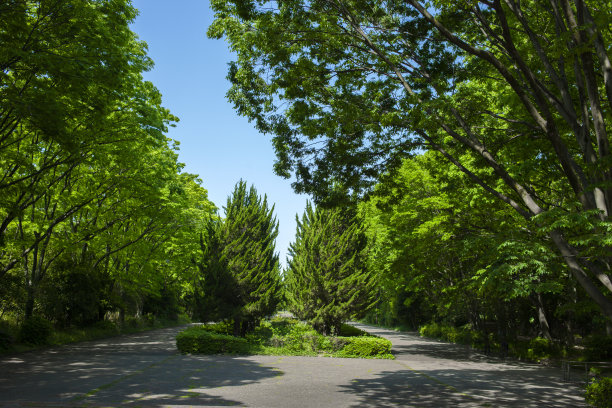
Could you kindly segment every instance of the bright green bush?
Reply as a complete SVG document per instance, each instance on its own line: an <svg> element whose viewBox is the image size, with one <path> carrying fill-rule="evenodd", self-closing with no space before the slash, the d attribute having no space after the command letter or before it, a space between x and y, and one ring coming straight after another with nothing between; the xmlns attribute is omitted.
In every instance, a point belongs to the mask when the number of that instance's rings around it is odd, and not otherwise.
<svg viewBox="0 0 612 408"><path fill-rule="evenodd" d="M596 408L612 408L612 378L608 377L593 380L587 387L585 397L587 403Z"/></svg>
<svg viewBox="0 0 612 408"><path fill-rule="evenodd" d="M585 358L590 361L597 361L608 360L612 359L612 336L598 335L592 335L594 336L587 337L584 342L585 350Z"/></svg>
<svg viewBox="0 0 612 408"><path fill-rule="evenodd" d="M180 332L176 338L177 349L182 353L214 354L225 353L246 353L248 350L248 344L246 339L213 332L202 326L194 326Z"/></svg>
<svg viewBox="0 0 612 408"><path fill-rule="evenodd" d="M477 332L473 330L468 326L458 327L448 326L444 326L437 323L430 323L419 328L419 334L423 337L435 338L454 343L469 345L475 345L477 342L479 337Z"/></svg>
<svg viewBox="0 0 612 408"><path fill-rule="evenodd" d="M52 326L49 321L39 316L32 316L24 321L20 329L18 340L22 343L33 345L43 345L47 343L52 332Z"/></svg>
<svg viewBox="0 0 612 408"><path fill-rule="evenodd" d="M381 357L390 355L392 343L386 339L375 337L349 337L347 343L336 355L340 357Z"/></svg>

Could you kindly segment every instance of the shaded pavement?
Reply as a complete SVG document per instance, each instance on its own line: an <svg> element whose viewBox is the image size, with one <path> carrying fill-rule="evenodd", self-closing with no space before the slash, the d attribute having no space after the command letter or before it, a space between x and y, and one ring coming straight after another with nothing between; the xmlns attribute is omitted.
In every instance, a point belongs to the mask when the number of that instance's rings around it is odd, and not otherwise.
<svg viewBox="0 0 612 408"><path fill-rule="evenodd" d="M9 356L0 357L0 407L199 407L222 406L287 407L559 407L585 406L578 384L561 382L561 370L488 358L465 347L424 339L409 333L400 333L363 325L356 325L392 341L396 360L341 359L335 358L259 356L202 356L177 354L174 337L180 328L165 329L105 340L83 343Z"/></svg>

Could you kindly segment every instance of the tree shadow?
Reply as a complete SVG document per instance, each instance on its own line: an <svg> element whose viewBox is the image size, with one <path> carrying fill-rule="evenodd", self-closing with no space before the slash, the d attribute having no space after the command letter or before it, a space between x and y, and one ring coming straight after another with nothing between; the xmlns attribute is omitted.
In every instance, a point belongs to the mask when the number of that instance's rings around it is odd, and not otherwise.
<svg viewBox="0 0 612 408"><path fill-rule="evenodd" d="M586 406L579 388L560 382L551 381L546 377L537 378L533 373L520 369L494 370L462 369L454 370L450 369L419 371L412 370L390 371L381 372L374 379L358 379L348 385L342 386L344 392L354 395L359 399L353 406L358 407L469 407L479 406L502 407L579 407Z"/></svg>
<svg viewBox="0 0 612 408"><path fill-rule="evenodd" d="M260 365L244 357L221 355L211 356L178 354L175 345L175 336L179 329L165 329L156 331L104 340L59 347L0 358L0 406L60 406L64 407L89 405L98 406L165 406L169 405L210 406L241 405L241 402L223 398L214 394L216 389L223 387L238 387L283 375L278 370Z"/></svg>

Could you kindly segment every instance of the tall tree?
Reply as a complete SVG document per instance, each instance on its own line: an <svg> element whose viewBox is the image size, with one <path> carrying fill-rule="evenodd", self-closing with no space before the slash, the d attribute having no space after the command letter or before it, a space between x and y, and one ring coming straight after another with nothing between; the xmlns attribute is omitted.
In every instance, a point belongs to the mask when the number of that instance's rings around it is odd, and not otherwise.
<svg viewBox="0 0 612 408"><path fill-rule="evenodd" d="M339 334L341 324L352 317L361 318L372 304L376 288L375 280L372 273L366 269L365 258L366 238L357 220L348 218L347 212L339 209L314 208L308 203L301 220L297 219L296 240L290 246L289 251L288 268L286 272L286 287L292 310L296 316L311 323L316 330L324 334Z"/></svg>
<svg viewBox="0 0 612 408"><path fill-rule="evenodd" d="M275 241L278 234L278 223L273 213L275 207L269 208L266 196L260 198L254 186L247 188L247 183L241 180L236 185L232 194L228 198L225 210L226 217L220 225L213 224L208 230L208 240L203 242L204 259L199 266L204 276L204 296L213 297L204 303L213 303L212 308L218 317L232 320L234 324L234 334L243 336L254 328L260 319L274 312L281 298L281 285L278 255L275 251Z"/></svg>
<svg viewBox="0 0 612 408"><path fill-rule="evenodd" d="M252 119L260 131L273 134L278 160L275 171L286 177L293 171L298 179L294 188L323 197L331 184L340 182L357 192L371 185L381 173L392 172L415 148L436 150L498 200L511 207L537 229L544 230L577 281L608 319L612 321L610 238L612 201L612 168L608 136L612 96L612 66L610 62L609 3L563 0L524 3L513 0L348 2L332 0L266 2L214 0L212 4L217 17L207 33L214 38L226 37L237 56L227 75L233 85L228 94L238 112Z"/></svg>

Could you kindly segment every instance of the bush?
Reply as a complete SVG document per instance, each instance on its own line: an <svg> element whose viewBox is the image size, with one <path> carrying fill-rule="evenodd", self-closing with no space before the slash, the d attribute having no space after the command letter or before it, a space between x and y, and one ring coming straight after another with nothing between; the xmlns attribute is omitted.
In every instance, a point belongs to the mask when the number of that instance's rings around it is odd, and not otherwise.
<svg viewBox="0 0 612 408"><path fill-rule="evenodd" d="M32 316L24 321L20 329L19 336L19 341L26 344L35 345L43 345L47 343L52 332L52 326L50 322L43 318L38 316Z"/></svg>
<svg viewBox="0 0 612 408"><path fill-rule="evenodd" d="M337 353L337 356L342 357L382 357L390 355L392 343L386 339L375 337L349 337L345 340L348 340L346 345Z"/></svg>
<svg viewBox="0 0 612 408"><path fill-rule="evenodd" d="M233 335L233 327L232 322L222 322L210 324L205 324L198 327L202 330L204 330L219 334L229 335Z"/></svg>
<svg viewBox="0 0 612 408"><path fill-rule="evenodd" d="M180 332L176 338L177 349L182 353L214 354L225 353L245 353L248 349L248 344L246 339L223 334L219 334L208 330L204 327L200 326L194 326Z"/></svg>
<svg viewBox="0 0 612 408"><path fill-rule="evenodd" d="M596 408L612 408L612 378L608 377L598 379L594 379L588 386L587 385L585 398L587 403Z"/></svg>
<svg viewBox="0 0 612 408"><path fill-rule="evenodd" d="M477 332L473 330L468 326L457 327L449 326L445 326L435 323L430 323L419 328L419 334L423 337L435 338L450 342L474 346L477 343L479 336Z"/></svg>
<svg viewBox="0 0 612 408"><path fill-rule="evenodd" d="M584 343L585 349L585 358L590 361L597 361L608 360L612 359L612 336L598 335L594 335L585 339Z"/></svg>

